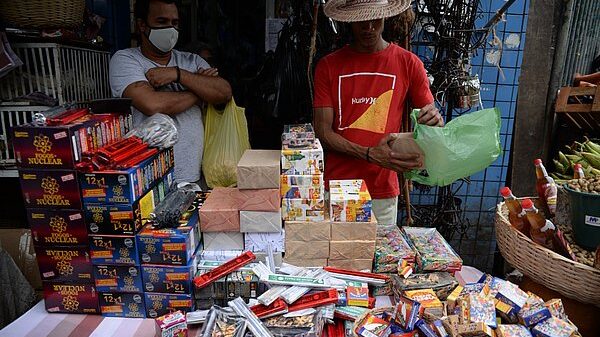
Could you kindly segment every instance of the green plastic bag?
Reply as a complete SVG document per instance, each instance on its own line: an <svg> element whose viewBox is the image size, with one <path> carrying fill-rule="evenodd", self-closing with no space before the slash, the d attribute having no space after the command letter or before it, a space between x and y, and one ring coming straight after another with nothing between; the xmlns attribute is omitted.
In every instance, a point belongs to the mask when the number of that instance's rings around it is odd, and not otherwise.
<svg viewBox="0 0 600 337"><path fill-rule="evenodd" d="M500 136L500 130L501 124L499 108L490 108L466 114L452 120L443 127L434 127L418 124L417 119L419 110L413 110L411 118L415 126L414 131L415 141L425 154L425 170L414 170L405 174L406 178L425 185L434 186L446 186L461 178L467 177L484 169L494 162L501 153Z"/></svg>
<svg viewBox="0 0 600 337"><path fill-rule="evenodd" d="M237 106L232 98L223 111L217 110L213 105L209 105L204 119L205 129L205 141L202 168L207 184L210 188L219 187L232 187L236 185L237 181L237 164L245 151L250 148L248 129L245 114L245 109Z"/></svg>

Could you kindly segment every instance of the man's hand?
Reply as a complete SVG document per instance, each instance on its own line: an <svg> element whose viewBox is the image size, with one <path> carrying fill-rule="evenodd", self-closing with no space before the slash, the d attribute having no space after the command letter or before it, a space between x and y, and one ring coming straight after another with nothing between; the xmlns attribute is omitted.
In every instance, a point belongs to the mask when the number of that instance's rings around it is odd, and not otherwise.
<svg viewBox="0 0 600 337"><path fill-rule="evenodd" d="M444 126L444 120L439 111L435 106L435 103L432 103L425 106L420 109L419 115L417 120L419 124L422 124L430 126Z"/></svg>
<svg viewBox="0 0 600 337"><path fill-rule="evenodd" d="M376 147L372 147L369 151L369 157L371 162L380 166L400 173L416 169L422 166L422 159L419 153L411 154L405 154L395 153L392 151L391 144L394 140L398 138L398 134L387 134L379 143Z"/></svg>
<svg viewBox="0 0 600 337"><path fill-rule="evenodd" d="M148 70L145 75L148 81L154 88L158 88L173 82L177 81L177 71L175 67L156 67Z"/></svg>
<svg viewBox="0 0 600 337"><path fill-rule="evenodd" d="M200 69L197 73L197 74L211 77L215 77L219 76L219 73L217 68L206 68L204 69Z"/></svg>

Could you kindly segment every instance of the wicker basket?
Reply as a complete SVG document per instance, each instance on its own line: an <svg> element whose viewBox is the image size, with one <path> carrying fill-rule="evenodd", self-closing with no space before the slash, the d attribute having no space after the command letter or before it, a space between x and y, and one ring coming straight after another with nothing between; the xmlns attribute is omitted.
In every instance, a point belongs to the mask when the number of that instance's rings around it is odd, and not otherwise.
<svg viewBox="0 0 600 337"><path fill-rule="evenodd" d="M352 336L355 337L359 337L359 336L356 332L356 331L359 326L366 318L368 314L377 315L383 314L385 312L389 313L391 315L394 311L394 307L383 307L367 311L360 316L355 322L352 328Z"/></svg>
<svg viewBox="0 0 600 337"><path fill-rule="evenodd" d="M73 27L81 24L83 20L85 5L85 0L28 0L12 1L2 0L0 3L0 17L9 25L14 25L15 27L30 28L64 28Z"/></svg>
<svg viewBox="0 0 600 337"><path fill-rule="evenodd" d="M508 212L503 202L497 206L495 222L496 236L499 249L506 261L533 280L567 297L572 298L584 303L589 303L600 307L600 270L568 259L554 252L535 243L529 238L514 228L507 219Z"/></svg>

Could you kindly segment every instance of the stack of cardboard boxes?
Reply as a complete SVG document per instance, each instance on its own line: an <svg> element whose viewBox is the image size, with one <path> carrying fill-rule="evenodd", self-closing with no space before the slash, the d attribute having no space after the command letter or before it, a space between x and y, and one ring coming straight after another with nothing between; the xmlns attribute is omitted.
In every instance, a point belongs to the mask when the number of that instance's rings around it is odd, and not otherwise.
<svg viewBox="0 0 600 337"><path fill-rule="evenodd" d="M375 250L376 230L376 222L371 213L371 200L366 184L361 180L348 180L330 181L329 212L327 210L324 191L323 166L323 150L310 124L286 126L282 137L281 166L281 175L282 217L285 221L286 238L285 243L285 262L296 265L310 267L332 266L340 268L359 270L371 270Z"/></svg>
<svg viewBox="0 0 600 337"><path fill-rule="evenodd" d="M131 114L92 114L86 109L78 109L59 114L46 124L40 125L32 123L19 126L13 128L13 146L18 167L21 187L27 210L27 217L32 229L32 234L43 286L46 309L50 312L89 313L98 313L98 294L94 284L93 272L88 244L89 240L85 221L76 165L82 161L83 156L93 153L97 149L120 139L128 132L131 126Z"/></svg>
<svg viewBox="0 0 600 337"><path fill-rule="evenodd" d="M199 217L198 210L205 200L205 195L198 197L187 211L181 216L178 227L161 229L155 228L152 222L147 223L137 235L137 243L140 255L142 280L145 293L146 315L150 318L156 318L177 310L188 312L194 309L193 292L193 278L196 274L200 247Z"/></svg>
<svg viewBox="0 0 600 337"><path fill-rule="evenodd" d="M85 218L89 234L90 253L94 271L96 287L98 294L100 310L103 316L120 317L146 317L140 265L140 256L136 242L136 235L154 208L168 192L173 180L173 168L174 160L172 148L162 151L132 167L120 170L97 171L80 174L80 183L83 199Z"/></svg>

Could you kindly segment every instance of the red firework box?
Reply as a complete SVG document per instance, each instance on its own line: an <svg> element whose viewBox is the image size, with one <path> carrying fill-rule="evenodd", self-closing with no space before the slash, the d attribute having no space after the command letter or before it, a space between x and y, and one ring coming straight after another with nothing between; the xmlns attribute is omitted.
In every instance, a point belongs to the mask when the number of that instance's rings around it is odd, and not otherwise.
<svg viewBox="0 0 600 337"><path fill-rule="evenodd" d="M98 304L98 295L93 284L75 284L53 283L44 283L44 292L45 306L47 311L53 313L59 312L68 313L97 314L99 313Z"/></svg>
<svg viewBox="0 0 600 337"><path fill-rule="evenodd" d="M129 168L125 169L98 171L80 174L79 177L83 202L86 204L126 204L131 205L150 190L173 168L174 162L173 148L168 148L157 153L151 157Z"/></svg>
<svg viewBox="0 0 600 337"><path fill-rule="evenodd" d="M28 222L31 227L32 235L34 244L41 246L75 246L88 244L88 237L83 212L76 210L62 210L40 209L27 209L27 214Z"/></svg>
<svg viewBox="0 0 600 337"><path fill-rule="evenodd" d="M84 247L80 246L76 247L40 247L36 246L35 250L42 281L63 282L68 282L93 283L93 270L89 253L88 247Z"/></svg>
<svg viewBox="0 0 600 337"><path fill-rule="evenodd" d="M77 172L72 170L43 170L37 169L33 170L23 169L19 171L19 176L23 197L27 208L77 209L81 209L82 205L79 190L79 185L77 177Z"/></svg>
<svg viewBox="0 0 600 337"><path fill-rule="evenodd" d="M37 125L33 123L13 127L13 146L17 165L22 168L71 169L86 155L91 154L103 146L121 139L131 128L131 114L92 114L87 113L67 125Z"/></svg>

